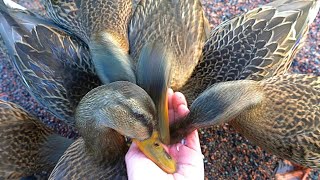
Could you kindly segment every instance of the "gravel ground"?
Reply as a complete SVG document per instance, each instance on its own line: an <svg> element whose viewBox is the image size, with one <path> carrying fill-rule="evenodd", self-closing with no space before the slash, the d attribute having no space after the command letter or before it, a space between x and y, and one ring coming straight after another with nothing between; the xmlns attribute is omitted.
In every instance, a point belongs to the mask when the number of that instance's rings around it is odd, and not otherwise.
<svg viewBox="0 0 320 180"><path fill-rule="evenodd" d="M273 170L276 166L278 159L262 150L258 147L253 145L227 125L200 130L200 135L203 153L205 156L205 173L206 179L272 179ZM20 105L34 115L38 117L46 124L62 135L69 137L74 137L78 134L74 130L52 116L45 108L40 106L29 94L21 82L6 54L5 50L1 48L0 53L0 98L14 102ZM292 65L291 71L295 73L306 73L320 75L320 30L319 26L320 22L320 14L318 14L316 21L311 26L307 41L305 45L296 56ZM213 28L223 21L245 12L259 5L269 2L262 0L257 1L239 0L202 0L203 6ZM32 10L37 11L41 10L38 0L33 1L21 0L17 0L17 2ZM312 171L312 179L319 179L319 172Z"/></svg>

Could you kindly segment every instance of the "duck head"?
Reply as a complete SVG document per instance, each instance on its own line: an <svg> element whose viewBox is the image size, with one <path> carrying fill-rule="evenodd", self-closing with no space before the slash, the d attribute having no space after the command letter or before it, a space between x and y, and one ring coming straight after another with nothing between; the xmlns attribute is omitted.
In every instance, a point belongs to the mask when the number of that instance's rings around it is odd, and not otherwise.
<svg viewBox="0 0 320 180"><path fill-rule="evenodd" d="M217 125L228 122L236 117L241 113L245 112L249 109L254 107L262 101L264 97L263 93L259 87L254 81L246 80L240 80L236 81L233 81L218 83L210 87L196 98L196 100L191 104L190 108L190 113L184 118L172 124L170 127L171 140L170 143L176 143L180 141L189 134L193 131L197 129Z"/></svg>
<svg viewBox="0 0 320 180"><path fill-rule="evenodd" d="M76 110L76 125L85 141L87 149L90 152L98 159L102 161L115 162L119 160L119 157L123 157L127 149L124 137L122 135L132 138L134 142L136 142L140 150L150 159L166 172L171 173L175 172L176 168L176 163L165 150L158 135L158 131L156 127L157 118L155 105L149 95L141 88L133 83L122 81L119 81L98 87L89 92L81 101Z"/></svg>

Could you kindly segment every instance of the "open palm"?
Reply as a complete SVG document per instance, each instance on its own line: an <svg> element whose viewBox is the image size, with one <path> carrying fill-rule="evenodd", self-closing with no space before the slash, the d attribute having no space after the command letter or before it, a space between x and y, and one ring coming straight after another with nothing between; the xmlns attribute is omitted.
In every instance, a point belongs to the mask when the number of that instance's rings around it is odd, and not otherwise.
<svg viewBox="0 0 320 180"><path fill-rule="evenodd" d="M143 154L134 143L131 146L125 157L126 160L127 172L129 180L154 179L204 179L203 154L202 156L199 140L198 133L199 132L195 131L190 134L186 138L183 144L179 143L172 145L167 147L167 150L172 157L176 160L177 164L177 171L173 174L169 174L165 172L161 169ZM178 92L174 93L170 88L168 92L169 112L169 118L171 122L179 119L189 113L186 100L183 94Z"/></svg>

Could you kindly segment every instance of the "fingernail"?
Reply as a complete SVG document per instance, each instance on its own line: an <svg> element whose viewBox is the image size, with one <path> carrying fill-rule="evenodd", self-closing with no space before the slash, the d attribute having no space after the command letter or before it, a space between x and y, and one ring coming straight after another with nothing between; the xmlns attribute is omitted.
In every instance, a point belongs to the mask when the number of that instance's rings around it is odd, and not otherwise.
<svg viewBox="0 0 320 180"><path fill-rule="evenodd" d="M183 139L181 140L181 144L186 145L186 141L187 140Z"/></svg>

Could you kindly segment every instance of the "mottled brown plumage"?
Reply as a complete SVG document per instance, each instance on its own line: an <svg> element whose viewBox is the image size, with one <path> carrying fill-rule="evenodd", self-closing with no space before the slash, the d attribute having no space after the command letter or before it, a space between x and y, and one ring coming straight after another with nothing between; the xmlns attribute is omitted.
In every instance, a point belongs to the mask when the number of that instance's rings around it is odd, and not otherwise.
<svg viewBox="0 0 320 180"><path fill-rule="evenodd" d="M48 16L57 24L81 39L89 46L94 66L101 81L106 84L107 83L122 80L133 82L135 82L134 70L131 64L131 59L128 54L129 49L128 34L128 25L132 12L132 0L65 0L42 0L43 3L46 9Z"/></svg>
<svg viewBox="0 0 320 180"><path fill-rule="evenodd" d="M206 32L210 31L208 22L204 15L200 0L141 0L134 11L130 24L129 31L130 55L132 56L134 63L137 63L142 49L145 44L149 42L150 43L157 41L167 46L172 52L174 56L171 63L171 87L176 90L184 84L190 76L199 59L204 42L206 38Z"/></svg>
<svg viewBox="0 0 320 180"><path fill-rule="evenodd" d="M128 23L130 19L132 12L133 5L131 0L62 0L42 0L45 7L48 15L54 22L70 31L75 34L83 40L88 44L89 44L93 37L102 32L110 33L115 39L115 40L120 47L128 53L129 48L128 41Z"/></svg>
<svg viewBox="0 0 320 180"><path fill-rule="evenodd" d="M183 92L186 96L189 104L201 93L213 84L220 82L243 79L261 80L261 79L285 73L290 66L294 55L302 45L308 31L309 25L314 19L319 10L320 2L315 0L277 0L273 2L254 9L233 19L222 23L213 30L210 37L205 44L202 53L201 59L193 71L192 76L179 91Z"/></svg>
<svg viewBox="0 0 320 180"><path fill-rule="evenodd" d="M166 53L169 58L167 58L167 63L171 65L167 67L164 66L171 76L168 80L170 87L176 90L184 84L190 76L193 69L198 62L204 42L207 34L205 33L209 31L209 25L207 20L204 15L200 0L142 0L137 5L130 22L129 29L129 42L130 48L129 52L132 58L132 65L135 70L144 58L149 58L142 63L150 61L153 57L143 57L144 53L143 48L148 45L156 42L167 49ZM155 102L158 109L160 129L168 133L161 133L161 138L165 143L169 143L169 125L167 109L166 90L161 90L161 88L155 88L148 92ZM150 77L145 77L151 81L155 81L158 79L152 79L150 74ZM148 88L138 81L138 85L144 88ZM149 70L144 70L153 73L155 73ZM161 100L158 99L154 97L160 97ZM139 77L139 72L137 72L137 76ZM162 102L159 104L156 102Z"/></svg>
<svg viewBox="0 0 320 180"><path fill-rule="evenodd" d="M278 0L271 3L252 10L245 14L223 23L213 30L203 49L202 58L194 70L192 76L180 90L186 95L188 101L191 105L189 121L180 121L171 127L171 143L176 142L194 129L201 127L206 127L210 126L209 120L216 116L208 116L208 112L213 113L221 113L217 119L223 122L235 118L231 116L245 110L244 104L236 100L235 95L240 95L239 87L233 86L233 90L226 88L224 94L219 94L226 99L220 99L214 103L209 101L210 97L207 93L211 91L211 86L220 82L245 79L259 81L266 78L286 73L292 61L293 56L300 48L308 30L308 25L313 21L319 10L320 1L311 0L307 1L297 0L290 0L284 1ZM255 127L248 129L244 126L236 126L239 121L234 121L235 128L243 133L246 137L262 147L282 157L287 158L287 155L280 150L285 148L286 153L291 152L290 147L297 148L296 153L301 150L294 144L277 143L277 147L270 149L271 144L260 144L263 142L270 142L275 143L280 140L271 141L270 139L273 134L264 135L261 131L267 131L272 127ZM312 157L318 160L313 160L310 158L308 163L304 162L307 158L304 156L299 159L295 157L289 159L306 166L312 166L312 163L319 162L318 145L316 146L312 145L305 145L305 149L311 148L310 154L314 153ZM284 133L292 131L290 126L286 127L285 124L279 124L283 128L278 131ZM250 106L258 101L257 97L252 97L245 102ZM192 103L199 95L203 97L205 93L208 96L199 103ZM248 123L259 123L260 115L255 115ZM272 110L272 104L269 109L264 110L265 114L277 112ZM306 133L309 129L317 133L318 129L306 126ZM265 119L274 122L276 127L275 116ZM224 106L231 105L233 105L233 109L226 110ZM313 138L313 143L317 143L319 136ZM315 113L307 109L307 104L305 113ZM242 98L246 98L248 94L244 94ZM258 140L252 137L262 137ZM317 118L312 122L318 122ZM298 83L294 86L300 87ZM216 125L222 122L215 122ZM244 82L241 86L245 87ZM256 122L252 119L258 119Z"/></svg>
<svg viewBox="0 0 320 180"><path fill-rule="evenodd" d="M1 23L0 32L17 71L30 93L44 106L57 117L74 127L74 112L81 98L92 89L102 84L96 74L88 47L85 43L78 38L69 34L50 21L35 15L27 11L13 10L8 8L2 3L0 18Z"/></svg>
<svg viewBox="0 0 320 180"><path fill-rule="evenodd" d="M50 18L51 18L58 24L79 36L80 38L85 37L84 41L89 45L98 74L103 83L111 82L117 80L127 80L134 83L135 79L128 79L128 75L132 75L132 71L136 70L140 53L144 45L148 43L152 43L156 40L172 49L175 56L172 63L173 68L171 86L175 89L181 87L190 76L194 67L197 63L201 54L202 47L206 38L205 33L210 31L208 22L205 17L200 1L196 0L179 1L171 0L144 0L139 2L131 18L131 12L132 4L131 0L118 1L110 0L89 1L77 0L68 1L62 0L57 1L53 0L44 0L44 5ZM120 75L119 71L115 71L109 66L115 66L113 62L120 62L120 67L125 71L124 75ZM129 49L130 44L130 54L133 60L126 54ZM130 23L129 31L126 26ZM123 51L118 50L119 46Z"/></svg>
<svg viewBox="0 0 320 180"><path fill-rule="evenodd" d="M251 11L240 17L222 24L214 30L204 49L201 60L193 71L197 59L193 60L199 54L198 48L202 42L204 26L201 22L202 12L198 11L200 6L199 2L193 1L142 1L138 6L129 29L130 48L130 52L134 60L138 59L142 48L146 43L146 39L150 41L159 40L169 47L178 59L173 63L179 62L179 57L183 60L188 59L190 63L181 62L187 73L181 72L174 76L182 76L173 79L173 82L179 82L178 85L170 84L176 89L184 84L193 70L192 76L181 89L187 96L190 102L208 87L217 82L247 78L256 80L260 80L266 77L284 73L291 62L292 56L299 46L299 42L303 40L304 34L316 11L315 1L301 1L297 0L285 1L278 0L271 4ZM95 67L101 80L107 82L124 78L132 82L135 81L132 71L133 67L125 49L120 48L122 43L108 30L102 32L103 26L97 25L97 29L85 26L80 29L80 35L89 45ZM90 11L89 6L80 6L80 1L70 1L75 3L66 7L66 13L51 15L57 23L60 19L55 17L70 12L66 19L82 22L77 19L78 14L91 14L86 11L81 13L83 7ZM38 75L45 77L48 72L45 64L41 64L39 59L36 59L36 68L30 67L31 72L39 69L31 79L37 79ZM68 87L69 83L64 84L55 79L53 84L43 82L44 87ZM52 59L61 52L49 50L49 55L45 58ZM184 25L178 19L184 14L190 14L190 22L187 17ZM186 12L178 10L185 3L192 4ZM59 23L73 33L77 34L74 28L65 26L66 23ZM51 96L66 99L59 91L64 89L58 88L58 96ZM174 64L173 73L179 72L179 67ZM120 67L110 64L110 62L120 62ZM170 22L156 20L163 17ZM52 4L58 4L62 1L52 1ZM140 33L139 29L146 29L145 33ZM76 11L68 11L69 7L76 9ZM63 66L53 66L53 68L66 68ZM23 77L27 76L29 72L25 70ZM71 21L70 26L79 26ZM29 60L25 60L22 64L28 64ZM113 75L123 71L123 75ZM24 55L31 53L23 50ZM48 47L52 45L49 40ZM54 10L51 12L63 12ZM124 67L124 71L118 70ZM112 60L107 62L103 59ZM185 34L181 38L180 34ZM186 37L191 39L182 39Z"/></svg>
<svg viewBox="0 0 320 180"><path fill-rule="evenodd" d="M50 173L63 153L72 142L72 141L62 137L56 134L44 124L34 117L32 116L19 106L13 103L0 100L0 175L0 179L17 179L25 176L29 176L35 173L40 173L44 171Z"/></svg>
<svg viewBox="0 0 320 180"><path fill-rule="evenodd" d="M58 26L52 22L37 16L27 11L6 9L3 4L1 8L3 27L0 32L4 36L5 42L20 74L29 90L39 101L48 106L51 112L72 125L75 125L75 110L78 106L79 102L86 92L101 84L92 65L91 56L87 56L89 52L87 45L75 36L64 31ZM151 139L151 142L147 146L146 155L156 162L159 166L169 171L175 171L175 164L162 147L152 144L153 141L157 141L157 129L158 123L155 118L148 127L142 127L133 122L145 121L145 114L155 114L153 109L148 108L143 112L139 112L145 106L154 106L152 101L143 101L142 104L135 104L127 107L119 108L115 105L121 103L124 105L131 102L130 98L132 93L140 95L146 92L141 89L131 88L125 90L128 96L117 99L114 95L114 99L110 98L115 92L108 94L109 98L105 97L103 90L92 99L88 99L94 104L99 100L101 101L100 107L103 107L103 102L108 107L116 108L112 112L120 111L116 115L123 113L121 117L112 116L111 121L115 124L110 127L117 130L122 134L135 138L138 145L140 140ZM80 119L87 125L78 125L78 130L86 143L86 147L91 152L83 151L79 152L79 156L85 156L80 152L86 152L90 160L93 156L95 160L87 162L98 162L92 167L101 166L100 170L105 169L106 171L98 173L93 172L87 177L109 177L107 169L114 169L116 164L122 164L122 160L127 147L122 136L113 130L101 129L96 129L99 127L105 127L100 120L97 122L90 119L78 118L78 124ZM62 177L69 177L70 172L77 174L79 169L72 169L82 158L74 160L73 153L63 155L70 166L66 166L65 161L59 162L59 168L66 169L71 168L71 172L56 170L53 176ZM162 60L166 60L166 56L161 58L162 54L165 54L161 48L151 53L145 53L144 62L149 62L147 57L154 56ZM86 111L88 116L97 118L95 112L100 109L94 105L90 112L84 109L93 106L87 106L81 110ZM165 87L161 89L167 89L165 81L161 81L165 77L161 69L159 74L154 76L162 82ZM146 86L154 87L151 83L156 83L162 87L162 84L154 81L144 81ZM149 130L151 134L147 137L140 132L144 128ZM141 65L141 67L153 67L155 71L160 66ZM111 177L118 177L118 171L112 171ZM121 70L116 67L109 66L117 73ZM119 170L122 172L121 177L125 172L122 165ZM133 74L128 74L128 78L136 78ZM138 132L138 135L133 136L130 131ZM119 90L124 91L125 87L121 86ZM153 46L145 46L149 50ZM141 69L140 73L148 73ZM84 160L81 165L86 166ZM99 142L91 145L90 142ZM158 152L149 152L153 149ZM142 76L142 78L148 78L149 76ZM143 144L139 149L145 148ZM130 126L122 126L129 123ZM163 64L161 60L157 63ZM162 144L158 141L157 145ZM99 135L103 135L102 139ZM155 72L151 69L148 70Z"/></svg>
<svg viewBox="0 0 320 180"><path fill-rule="evenodd" d="M274 154L304 166L314 168L320 168L320 77L305 75L290 75L289 74L269 78L261 81L245 80L234 81L218 83L214 85L198 97L190 107L190 114L180 123L173 124L171 131L174 143L196 128L201 128L228 122L239 132L255 144Z"/></svg>
<svg viewBox="0 0 320 180"><path fill-rule="evenodd" d="M114 156L118 158L110 167L110 164L103 162L99 163L99 161L92 157L86 150L85 143L83 138L79 138L70 146L60 160L56 167L52 172L49 179L59 179L63 178L68 179L84 179L82 178L91 179L112 179L118 180L122 179L127 179L125 163L124 162L124 156L126 152L127 147L123 147L123 149L118 149L118 152L121 153L121 156Z"/></svg>
<svg viewBox="0 0 320 180"><path fill-rule="evenodd" d="M129 33L132 61L125 48L119 47L115 41L115 37L108 30L120 32L127 22L126 17L132 14L126 10L130 5L129 1L107 1L102 4L116 4L107 8L103 6L96 6L94 13L89 12L94 1L44 1L48 14L56 24L42 18L34 18L32 14L28 12L29 16L19 15L27 12L22 12L8 13L13 17L18 27L27 27L27 31L18 31L12 27L12 19L4 18L4 35L9 42L5 45L11 46L13 56L20 74L32 94L56 116L72 125L74 124L73 114L76 106L82 96L91 89L101 84L97 77L104 83L108 83L118 80L125 80L136 83L136 74L137 62L142 49L145 45L157 42L166 46L173 53L172 63L172 86L177 87L185 82L199 58L205 38L205 31L208 27L200 2L195 0L181 1L167 1L163 0L141 1L138 5L130 24ZM99 17L97 21L90 16L101 11L107 13L118 12L115 17L108 20L108 16ZM95 25L102 22L99 18L109 22L111 26ZM165 16L170 23L170 27L167 23L158 19ZM16 52L14 42L18 42L20 50ZM82 90L73 98L74 89ZM87 36L91 37L85 43L80 40ZM29 41L25 41L24 34L29 36ZM58 27L60 26L67 28L67 32ZM117 15L122 21L116 21ZM81 23L89 24L83 27ZM124 35L121 39L128 39ZM31 57L25 56L32 53ZM46 56L44 63L42 58ZM73 77L75 73L79 75ZM118 25L113 26L114 22ZM173 84L181 84L177 86Z"/></svg>

